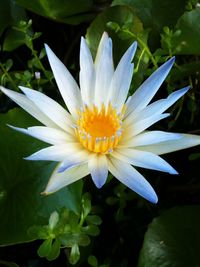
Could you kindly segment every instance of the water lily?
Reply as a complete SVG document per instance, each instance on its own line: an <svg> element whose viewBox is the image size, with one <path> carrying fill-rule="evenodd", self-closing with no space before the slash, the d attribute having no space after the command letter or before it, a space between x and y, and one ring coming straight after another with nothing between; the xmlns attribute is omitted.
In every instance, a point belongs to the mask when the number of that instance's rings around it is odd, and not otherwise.
<svg viewBox="0 0 200 267"><path fill-rule="evenodd" d="M100 189L105 183L109 172L121 182L137 193L153 203L158 201L155 191L144 177L135 167L139 167L161 171L173 174L177 174L176 170L159 155L200 144L200 137L195 135L172 133L154 130L146 131L151 125L169 116L169 113L162 113L166 110L188 91L188 87L175 91L166 98L149 104L168 74L174 62L173 57L156 70L138 89L131 97L127 98L133 72L133 58L137 44L133 43L125 53L115 69L113 65L112 48L112 41L105 32L99 44L96 57L94 63L89 49L84 38L81 39L80 58L80 74L79 78L80 88L67 69L46 44L46 51L55 79L68 111L52 99L40 92L20 86L23 94L1 87L2 91L15 102L39 121L46 126L35 126L27 129L9 126L16 130L39 139L52 145L39 151L26 158L28 160L39 160L56 161L58 164L51 177L45 190L46 194L54 192L90 174L96 186Z"/></svg>

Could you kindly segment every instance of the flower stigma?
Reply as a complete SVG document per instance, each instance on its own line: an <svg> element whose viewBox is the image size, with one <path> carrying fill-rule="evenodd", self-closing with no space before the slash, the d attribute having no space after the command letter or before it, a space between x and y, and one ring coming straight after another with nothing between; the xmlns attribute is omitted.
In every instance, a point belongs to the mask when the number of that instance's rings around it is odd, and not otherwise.
<svg viewBox="0 0 200 267"><path fill-rule="evenodd" d="M83 110L78 110L78 117L77 124L75 128L75 133L80 143L88 150L93 152L106 154L112 152L114 147L116 147L118 144L122 134L122 121L125 110L125 106L123 107L122 112L118 113L116 109L110 103L106 109L103 103L99 109L94 105L90 109L86 104Z"/></svg>

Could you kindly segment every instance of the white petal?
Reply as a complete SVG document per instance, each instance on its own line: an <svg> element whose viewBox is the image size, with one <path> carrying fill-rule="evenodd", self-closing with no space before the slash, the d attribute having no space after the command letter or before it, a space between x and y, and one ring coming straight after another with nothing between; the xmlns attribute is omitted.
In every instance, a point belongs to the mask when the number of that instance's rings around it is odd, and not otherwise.
<svg viewBox="0 0 200 267"><path fill-rule="evenodd" d="M48 143L51 144L55 145L58 144L65 144L65 143L70 141L71 142L75 141L75 138L67 133L57 129L43 126L38 126L30 127L27 129L15 127L11 125L7 125L11 128L15 130L31 136Z"/></svg>
<svg viewBox="0 0 200 267"><path fill-rule="evenodd" d="M95 184L97 188L101 188L105 183L108 175L108 167L107 160L106 156L102 154L103 155L94 153L90 155L88 163L88 167L92 177L93 181Z"/></svg>
<svg viewBox="0 0 200 267"><path fill-rule="evenodd" d="M57 57L49 47L48 45L45 45L46 52L55 78L57 84L61 94L71 114L75 117L77 116L77 107L78 109L82 105L82 101L80 91L78 85L65 66Z"/></svg>
<svg viewBox="0 0 200 267"><path fill-rule="evenodd" d="M13 91L2 87L0 85L0 90L4 93L21 107L31 115L37 119L39 121L45 125L51 127L57 127L55 123L40 110L33 102L24 95Z"/></svg>
<svg viewBox="0 0 200 267"><path fill-rule="evenodd" d="M131 126L124 129L123 141L124 140L125 142L128 138L129 139L145 130L152 125L160 120L161 120L169 116L171 114L165 113L164 114L160 114L154 115L146 119L136 122L132 125Z"/></svg>
<svg viewBox="0 0 200 267"><path fill-rule="evenodd" d="M71 115L60 105L55 101L49 97L40 92L24 87L21 86L19 87L30 100L34 102L37 107L41 110L50 118L60 127L66 131L70 133L73 133Z"/></svg>
<svg viewBox="0 0 200 267"><path fill-rule="evenodd" d="M163 159L157 155L149 152L136 150L137 149L115 149L117 150L113 151L112 156L113 156L125 162L135 166L159 171L166 172L172 174L178 174L176 170L169 164Z"/></svg>
<svg viewBox="0 0 200 267"><path fill-rule="evenodd" d="M161 66L143 83L137 90L133 95L127 105L126 116L130 113L134 111L135 112L141 110L146 107L156 93L168 74L174 62L175 58L173 57Z"/></svg>
<svg viewBox="0 0 200 267"><path fill-rule="evenodd" d="M93 61L92 56L84 38L82 36L81 40L80 57L80 86L83 103L88 105L88 106L93 103L94 103L94 95L95 77L95 73Z"/></svg>
<svg viewBox="0 0 200 267"><path fill-rule="evenodd" d="M171 94L165 99L161 99L149 105L145 108L139 112L135 112L128 114L130 115L126 117L123 123L127 126L132 123L135 122L133 121L138 119L142 120L153 115L160 114L170 107L172 105L189 90L189 87L186 87L176 91Z"/></svg>
<svg viewBox="0 0 200 267"><path fill-rule="evenodd" d="M77 154L72 154L66 158L64 160L61 164L58 170L58 172L63 172L75 166L83 164L87 162L88 160L88 158L89 152L85 150L83 150L76 153Z"/></svg>
<svg viewBox="0 0 200 267"><path fill-rule="evenodd" d="M158 155L164 154L180 150L195 146L200 145L200 136L196 135L188 134L180 134L181 137L177 140L171 140L163 142L158 143L160 144L156 144L145 146L140 146L136 148L139 150L143 150L148 151L154 153Z"/></svg>
<svg viewBox="0 0 200 267"><path fill-rule="evenodd" d="M79 143L69 143L65 145L57 145L48 147L40 150L36 152L28 157L24 158L27 160L37 160L58 161L62 161L66 158L75 153L78 153L82 148Z"/></svg>
<svg viewBox="0 0 200 267"><path fill-rule="evenodd" d="M153 203L157 203L158 199L156 194L154 190L150 184L148 182L136 169L132 167L128 164L117 159L111 158L110 157L109 164L109 170L113 175L115 177L121 182L141 196Z"/></svg>
<svg viewBox="0 0 200 267"><path fill-rule="evenodd" d="M121 146L132 147L142 146L156 144L165 141L172 140L176 140L180 138L181 136L181 134L176 133L172 133L160 131L147 131L133 137L127 141L123 141L123 138L122 141L120 143Z"/></svg>
<svg viewBox="0 0 200 267"><path fill-rule="evenodd" d="M138 43L134 42L125 53L121 59L114 73L109 90L109 100L112 104L112 105L116 106L119 111L120 111L127 97L132 78L134 65L130 63L132 62L137 46L137 44Z"/></svg>
<svg viewBox="0 0 200 267"><path fill-rule="evenodd" d="M89 172L87 164L76 166L64 172L60 173L58 171L60 165L59 163L57 167L54 171L51 176L46 188L44 192L44 194L49 194L55 192L64 187L80 179L89 174Z"/></svg>
<svg viewBox="0 0 200 267"><path fill-rule="evenodd" d="M95 105L99 108L103 102L106 106L107 105L108 101L108 90L110 85L114 70L113 64L112 49L112 40L108 37L107 33L104 32L101 39L98 49L97 54L95 61L96 78L95 87Z"/></svg>

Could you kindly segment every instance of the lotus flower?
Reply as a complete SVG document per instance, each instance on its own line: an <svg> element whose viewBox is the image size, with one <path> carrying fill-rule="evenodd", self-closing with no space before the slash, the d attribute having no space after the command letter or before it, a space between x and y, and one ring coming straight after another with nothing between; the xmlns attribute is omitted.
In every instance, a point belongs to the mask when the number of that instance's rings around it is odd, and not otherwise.
<svg viewBox="0 0 200 267"><path fill-rule="evenodd" d="M66 109L52 99L40 92L20 86L22 94L13 91L2 87L0 89L10 98L44 125L32 127L27 129L9 126L16 130L41 140L50 144L50 146L38 151L25 159L30 160L39 160L56 161L58 164L52 175L44 192L46 194L52 193L90 174L95 185L100 189L105 183L109 172L121 182L146 199L153 203L158 201L157 195L152 187L139 171L135 167L151 169L177 175L176 170L159 155L200 144L200 137L195 135L172 133L155 130L151 131L146 130L153 124L169 116L169 113L163 113L173 104L188 91L189 87L175 91L166 98L149 104L168 74L174 62L173 57L156 70L137 90L133 95L127 98L133 72L133 65L132 61L136 50L136 41L130 46L114 70L112 51L112 41L105 32L99 44L96 57L94 62L84 37L81 39L80 56L80 73L79 80L80 88L67 69L46 44L46 51L57 85L66 105Z"/></svg>

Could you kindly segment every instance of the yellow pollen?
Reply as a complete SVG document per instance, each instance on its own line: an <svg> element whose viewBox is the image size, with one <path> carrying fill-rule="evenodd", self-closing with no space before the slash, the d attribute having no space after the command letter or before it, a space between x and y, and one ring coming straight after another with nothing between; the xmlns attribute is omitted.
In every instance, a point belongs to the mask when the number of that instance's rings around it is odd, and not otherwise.
<svg viewBox="0 0 200 267"><path fill-rule="evenodd" d="M83 110L78 112L78 117L77 124L75 128L75 133L80 143L87 149L94 152L99 153L104 153L104 154L112 152L114 147L116 147L121 137L122 129L121 130L122 118L124 113L124 109L119 115L115 109L110 103L106 109L103 103L99 110L95 105L91 108L85 106Z"/></svg>

